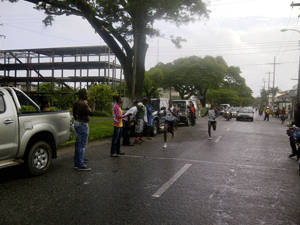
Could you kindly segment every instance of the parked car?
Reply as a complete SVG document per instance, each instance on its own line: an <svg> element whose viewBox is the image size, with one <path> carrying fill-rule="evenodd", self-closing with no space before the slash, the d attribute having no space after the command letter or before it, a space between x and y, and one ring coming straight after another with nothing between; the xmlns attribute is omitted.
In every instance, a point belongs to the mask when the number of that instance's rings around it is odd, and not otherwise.
<svg viewBox="0 0 300 225"><path fill-rule="evenodd" d="M185 126L189 126L189 123L191 123L190 113L189 110L190 100L173 100L174 104L176 107L178 112L178 116L177 117L178 123L183 123L187 125ZM193 101L195 109L195 114L197 119L198 112L198 108L197 105L195 101Z"/></svg>
<svg viewBox="0 0 300 225"><path fill-rule="evenodd" d="M254 114L252 109L248 108L242 108L238 111L236 119L237 121L242 120L246 120L253 121Z"/></svg>
<svg viewBox="0 0 300 225"><path fill-rule="evenodd" d="M155 111L153 113L154 122L153 123L153 129L151 135L151 136L155 136L159 133L160 129L163 129L164 125L165 118L164 111L168 106L169 102L169 99L167 98L153 98L155 99L151 99L152 103L153 106ZM135 117L131 117L131 134L134 134L135 132ZM134 106L136 106L138 102L141 102L141 99L140 101L136 100L137 101L134 101L131 107ZM146 131L146 125L145 128L145 133Z"/></svg>
<svg viewBox="0 0 300 225"><path fill-rule="evenodd" d="M151 99L152 103L153 106L155 111L153 112L154 122L153 131L152 136L156 136L160 130L164 128L164 124L165 118L164 111L169 105L169 99L167 98L154 98L156 99Z"/></svg>
<svg viewBox="0 0 300 225"><path fill-rule="evenodd" d="M53 158L57 158L57 146L62 143L66 142L72 138L71 132L71 117L69 111L51 112L42 112L37 104L23 92L17 88L5 87L0 87L0 168L2 168L16 165L21 162L25 162L26 167L31 174L38 175L46 173L50 167Z"/></svg>

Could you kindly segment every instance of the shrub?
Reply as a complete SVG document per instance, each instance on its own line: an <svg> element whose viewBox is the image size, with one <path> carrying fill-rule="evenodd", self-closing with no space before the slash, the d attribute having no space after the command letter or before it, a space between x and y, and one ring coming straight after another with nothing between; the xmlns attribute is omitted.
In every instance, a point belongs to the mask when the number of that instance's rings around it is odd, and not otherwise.
<svg viewBox="0 0 300 225"><path fill-rule="evenodd" d="M108 112L112 110L112 103L113 95L117 95L117 92L114 92L111 88L111 87L105 84L101 84L97 85L93 85L89 88L88 93L88 101L91 108L93 101L95 98L97 99L96 108L97 111L101 111Z"/></svg>

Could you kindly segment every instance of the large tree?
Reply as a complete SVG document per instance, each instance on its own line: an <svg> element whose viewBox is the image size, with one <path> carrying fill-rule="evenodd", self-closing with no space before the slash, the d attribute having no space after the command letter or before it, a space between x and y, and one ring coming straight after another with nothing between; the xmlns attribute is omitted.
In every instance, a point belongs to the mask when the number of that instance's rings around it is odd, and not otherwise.
<svg viewBox="0 0 300 225"><path fill-rule="evenodd" d="M144 83L143 85L145 94L147 99L155 98L159 98L160 97L160 93L159 88L163 87L164 78L164 74L162 69L154 67L148 71L145 72L145 78Z"/></svg>
<svg viewBox="0 0 300 225"><path fill-rule="evenodd" d="M204 108L206 104L206 95L207 91L214 89L219 89L223 80L226 75L228 66L227 65L224 59L220 56L218 56L215 58L211 56L207 56L202 59L195 69L199 74L199 78L200 79L196 80L195 87L195 94L202 97L201 103Z"/></svg>
<svg viewBox="0 0 300 225"><path fill-rule="evenodd" d="M163 69L165 77L165 87L173 87L179 94L182 99L189 99L192 95L201 96L203 97L201 102L204 107L207 99L205 97L208 90L213 89L219 89L226 75L227 67L226 63L223 58L219 56L215 58L211 56L207 56L203 58L196 56L191 56L184 58L180 58L172 62L165 65L162 64L157 66Z"/></svg>
<svg viewBox="0 0 300 225"><path fill-rule="evenodd" d="M112 50L118 59L123 69L127 87L133 99L136 92L136 97L141 97L145 70L145 59L148 46L146 41L146 37L161 36L160 31L153 27L154 22L158 20L163 20L169 22L173 22L178 26L187 24L208 17L207 5L201 0L148 0L144 1L140 0L24 0L36 4L36 9L45 11L48 16L43 22L47 25L51 25L53 21L53 16L72 15L83 17L89 23ZM175 44L180 45L181 38L171 38ZM8 0L14 2L19 0Z"/></svg>
<svg viewBox="0 0 300 225"><path fill-rule="evenodd" d="M236 91L238 93L239 97L250 98L252 98L252 90L246 85L245 78L241 77L240 73L241 74L242 73L239 67L230 66L228 69L227 75L225 78L223 86L225 88Z"/></svg>

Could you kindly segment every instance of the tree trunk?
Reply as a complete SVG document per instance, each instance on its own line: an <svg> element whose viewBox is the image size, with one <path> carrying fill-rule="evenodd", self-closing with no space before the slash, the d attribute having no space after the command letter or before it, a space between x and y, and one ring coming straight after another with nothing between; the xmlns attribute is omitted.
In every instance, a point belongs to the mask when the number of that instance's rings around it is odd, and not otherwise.
<svg viewBox="0 0 300 225"><path fill-rule="evenodd" d="M136 40L137 46L137 63L136 74L135 93L136 99L141 99L142 97L143 89L143 85L145 74L145 62L146 54L148 47L147 43L146 42L146 35L144 30L144 26L143 24L139 24L138 26L138 30L137 41Z"/></svg>

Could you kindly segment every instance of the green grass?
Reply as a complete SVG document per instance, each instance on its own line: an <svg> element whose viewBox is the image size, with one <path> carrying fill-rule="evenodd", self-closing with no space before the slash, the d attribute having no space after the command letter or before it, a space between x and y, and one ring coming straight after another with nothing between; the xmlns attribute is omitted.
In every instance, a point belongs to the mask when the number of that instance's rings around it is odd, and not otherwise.
<svg viewBox="0 0 300 225"><path fill-rule="evenodd" d="M113 125L112 120L104 120L106 121L101 121L91 122L90 125L90 130L89 141L93 141L98 140L102 138L109 137L113 135L114 128Z"/></svg>
<svg viewBox="0 0 300 225"><path fill-rule="evenodd" d="M114 129L113 124L113 122L111 118L95 117L91 117L91 121L89 124L90 129L89 132L89 141L93 141L100 140L107 137L111 137L113 134ZM74 134L72 140L59 145L59 148L61 148L75 145L75 141L76 139ZM92 121L96 119L106 119L104 120L96 121Z"/></svg>

